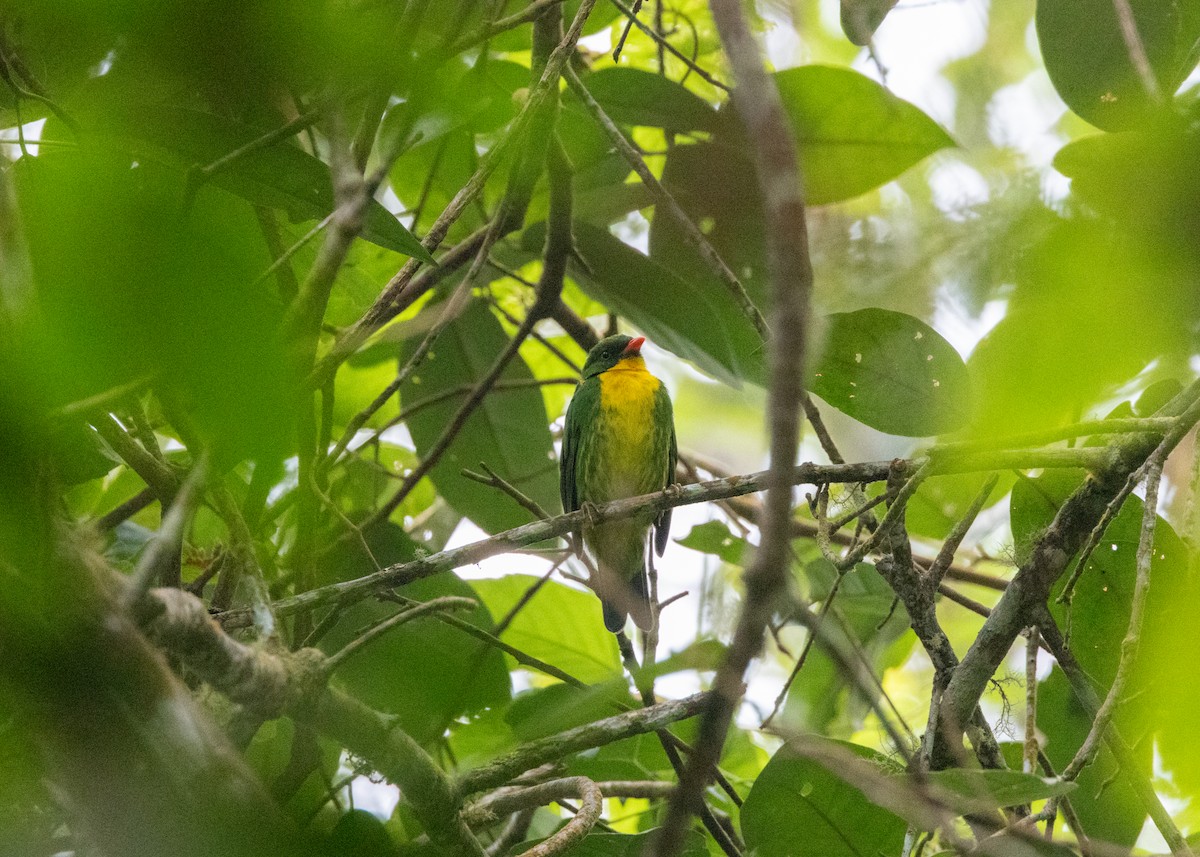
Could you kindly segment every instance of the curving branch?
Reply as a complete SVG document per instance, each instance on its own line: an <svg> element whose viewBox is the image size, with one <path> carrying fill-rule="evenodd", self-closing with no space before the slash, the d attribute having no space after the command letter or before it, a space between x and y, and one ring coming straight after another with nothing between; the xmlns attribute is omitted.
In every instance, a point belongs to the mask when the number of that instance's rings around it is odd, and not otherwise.
<svg viewBox="0 0 1200 857"><path fill-rule="evenodd" d="M401 788L430 837L450 853L483 856L483 849L460 818L448 778L425 751L384 716L343 693L325 686L328 670L326 657L315 649L273 652L238 642L221 630L200 600L178 589L153 589L140 601L135 614L148 637L181 661L215 689L266 719L285 713L313 727L363 758Z"/></svg>

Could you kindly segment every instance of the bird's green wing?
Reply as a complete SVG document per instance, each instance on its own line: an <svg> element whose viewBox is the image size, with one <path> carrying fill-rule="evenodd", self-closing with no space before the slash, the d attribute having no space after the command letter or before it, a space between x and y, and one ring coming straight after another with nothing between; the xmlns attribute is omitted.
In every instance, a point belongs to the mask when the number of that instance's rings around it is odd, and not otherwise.
<svg viewBox="0 0 1200 857"><path fill-rule="evenodd" d="M668 456L666 470L664 477L664 487L675 484L678 455L672 404L665 386L660 385L656 393L654 421L656 432L656 443L663 435L668 444ZM672 511L668 508L660 514L655 522L654 543L657 554L661 556L665 550L669 535Z"/></svg>
<svg viewBox="0 0 1200 857"><path fill-rule="evenodd" d="M568 408L564 427L560 466L560 495L564 512L573 512L580 508L578 485L576 479L578 457L583 435L595 428L599 417L600 403L600 383L594 378L586 380L578 386Z"/></svg>

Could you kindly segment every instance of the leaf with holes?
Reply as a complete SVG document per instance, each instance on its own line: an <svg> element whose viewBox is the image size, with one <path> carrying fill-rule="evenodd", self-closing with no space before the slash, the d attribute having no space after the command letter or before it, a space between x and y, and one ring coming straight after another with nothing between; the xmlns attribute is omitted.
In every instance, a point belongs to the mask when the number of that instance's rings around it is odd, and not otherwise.
<svg viewBox="0 0 1200 857"><path fill-rule="evenodd" d="M1131 56L1113 0L1038 0L1036 14L1037 33L1046 69L1057 92L1074 112L1100 128L1111 131L1134 128L1159 108L1150 92ZM1164 2L1160 0L1129 0L1128 6L1145 59L1161 95L1169 98L1196 65L1196 48L1200 32L1200 6L1194 3Z"/></svg>
<svg viewBox="0 0 1200 857"><path fill-rule="evenodd" d="M810 389L830 404L871 427L887 433L904 436L935 436L961 427L969 417L970 396L969 381L965 365L955 349L931 327L910 315L877 308L830 315L825 345L815 367Z"/></svg>

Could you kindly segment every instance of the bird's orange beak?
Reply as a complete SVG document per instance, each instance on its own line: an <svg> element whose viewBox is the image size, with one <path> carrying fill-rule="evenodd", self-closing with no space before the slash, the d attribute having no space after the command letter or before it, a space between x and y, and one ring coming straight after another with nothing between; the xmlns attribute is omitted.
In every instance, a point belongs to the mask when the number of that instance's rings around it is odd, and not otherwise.
<svg viewBox="0 0 1200 857"><path fill-rule="evenodd" d="M645 337L638 336L632 339L623 350L623 355L638 355L645 341Z"/></svg>

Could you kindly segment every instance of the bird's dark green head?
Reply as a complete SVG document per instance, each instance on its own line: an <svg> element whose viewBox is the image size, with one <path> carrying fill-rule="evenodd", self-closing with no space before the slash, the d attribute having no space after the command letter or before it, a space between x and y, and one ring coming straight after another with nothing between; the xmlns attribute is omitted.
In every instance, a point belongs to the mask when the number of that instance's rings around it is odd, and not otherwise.
<svg viewBox="0 0 1200 857"><path fill-rule="evenodd" d="M632 337L625 335L615 335L604 338L592 348L583 369L583 375L584 379L593 377L616 366L621 360L640 356L640 350L645 340L644 337Z"/></svg>

